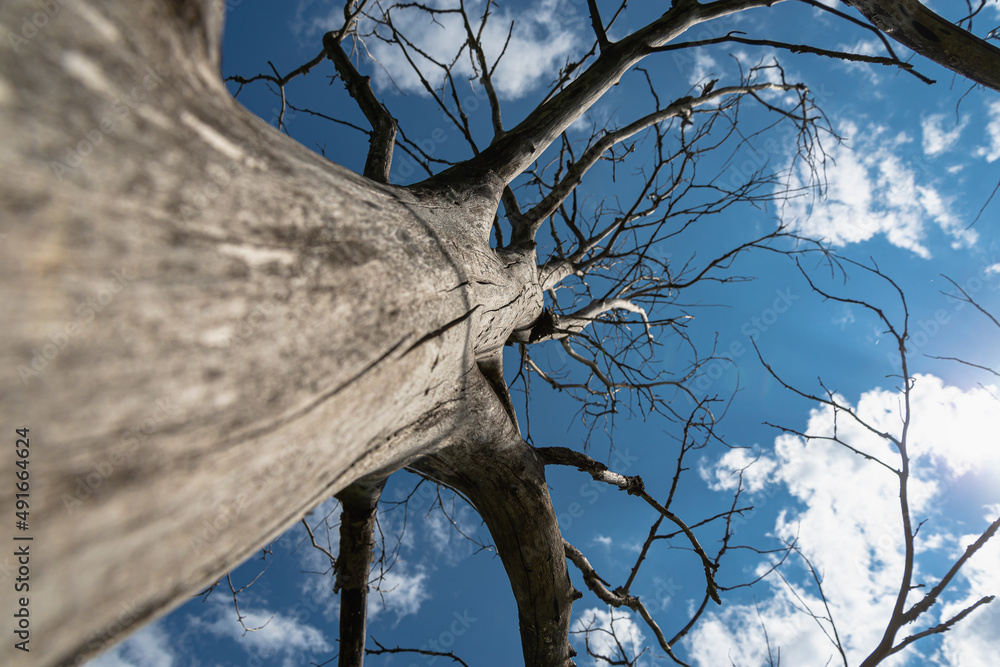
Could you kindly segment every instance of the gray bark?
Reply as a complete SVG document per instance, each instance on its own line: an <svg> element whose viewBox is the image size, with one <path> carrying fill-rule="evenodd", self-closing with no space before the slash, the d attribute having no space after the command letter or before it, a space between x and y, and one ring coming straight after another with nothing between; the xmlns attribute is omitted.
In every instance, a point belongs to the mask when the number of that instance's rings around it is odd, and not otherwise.
<svg viewBox="0 0 1000 667"><path fill-rule="evenodd" d="M507 415L496 392L475 391L505 340L538 319L542 309L533 242L495 253L487 243L502 188L648 50L697 21L757 2L708 11L688 3L612 47L585 74L470 163L408 190L377 184L330 163L279 134L232 101L217 75L221 1L146 1L126 4L58 3L41 28L24 31L0 57L0 126L10 139L0 146L0 201L11 228L0 249L3 299L13 317L3 332L3 406L33 436L32 531L40 546L32 563L47 574L32 584L38 664L62 663L99 650L135 626L170 609L296 521L309 509L361 477L385 474L448 443L487 399ZM553 588L558 604L523 626L528 645L565 635L570 598ZM513 589L521 602L532 577L565 578L557 527L549 521L549 548L558 564L552 572L534 571ZM0 7L0 22L14 32L35 19L36 5L18 0ZM568 642L560 642L556 665L567 656ZM485 472L482 485L501 489ZM135 611L122 619L123 601Z"/></svg>
<svg viewBox="0 0 1000 667"><path fill-rule="evenodd" d="M572 602L580 597L569 578L561 535L546 483L543 461L535 449L522 440L503 403L483 397L469 429L455 437L449 446L417 461L412 467L459 491L471 502L487 526L505 568L517 604L524 665L566 667L573 664L571 658L575 653L568 640ZM484 378L480 390L481 394L493 393L493 389Z"/></svg>
<svg viewBox="0 0 1000 667"><path fill-rule="evenodd" d="M177 605L299 519L312 507L360 479L375 480L411 462L462 490L475 503L494 536L518 602L526 664L566 665L571 652L566 636L573 596L540 460L518 436L497 361L501 345L538 322L543 309L530 220L514 231L517 243L499 253L489 248L489 232L503 188L637 61L693 24L772 0L725 0L706 5L679 0L661 18L616 43L603 43L602 54L584 73L472 160L408 190L380 184L332 164L280 134L232 100L218 76L222 0L139 0L127 3L53 0L43 8L27 0L6 0L0 7L6 42L0 52L0 212L5 225L0 243L0 294L8 316L0 335L0 392L10 444L14 428L30 428L30 534L32 665L73 664ZM0 663L13 663L17 652L10 641L0 644ZM1 507L13 507L13 485L0 485ZM386 172L388 154L367 169L373 177ZM0 631L11 638L13 617L6 615ZM14 457L2 457L10 480Z"/></svg>
<svg viewBox="0 0 1000 667"><path fill-rule="evenodd" d="M919 0L844 0L846 4L853 6L881 31L917 53L981 85L1000 91L1000 49L986 41L944 19L924 6Z"/></svg>
<svg viewBox="0 0 1000 667"><path fill-rule="evenodd" d="M32 665L63 664L100 650L135 626L174 607L296 521L309 509L363 476L396 468L442 443L467 417L469 376L479 381L476 358L493 355L514 328L533 322L541 308L533 253L500 258L488 246L488 230L497 202L493 193L456 180L418 194L368 181L319 157L278 133L234 102L218 79L216 50L222 5L150 2L66 4L26 42L0 51L0 205L7 235L0 246L0 288L8 315L0 346L5 426L31 428L31 560ZM14 32L38 10L32 2L14 1L0 6L0 23ZM13 507L13 484L3 484L2 507ZM4 641L0 662L13 665L13 643ZM13 457L4 456L5 475L12 477ZM2 630L9 639L13 620L6 614Z"/></svg>

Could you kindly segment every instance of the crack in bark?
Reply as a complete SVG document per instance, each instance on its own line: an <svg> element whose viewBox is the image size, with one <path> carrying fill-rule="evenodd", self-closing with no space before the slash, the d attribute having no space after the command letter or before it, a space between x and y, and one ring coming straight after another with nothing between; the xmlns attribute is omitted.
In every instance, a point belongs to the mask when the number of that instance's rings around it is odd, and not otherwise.
<svg viewBox="0 0 1000 667"><path fill-rule="evenodd" d="M226 446L255 439L274 432L308 414L359 380L392 355L411 335L407 334L401 340L394 344L386 351L355 374L336 387L320 395L307 405L292 413L275 419L272 423L241 434L225 438L220 441L220 446ZM403 353L405 354L410 351L412 347Z"/></svg>
<svg viewBox="0 0 1000 667"><path fill-rule="evenodd" d="M442 335L448 331L471 317L480 306L477 304L462 315L452 320L435 330L423 336L403 352L402 356L405 356L424 343Z"/></svg>

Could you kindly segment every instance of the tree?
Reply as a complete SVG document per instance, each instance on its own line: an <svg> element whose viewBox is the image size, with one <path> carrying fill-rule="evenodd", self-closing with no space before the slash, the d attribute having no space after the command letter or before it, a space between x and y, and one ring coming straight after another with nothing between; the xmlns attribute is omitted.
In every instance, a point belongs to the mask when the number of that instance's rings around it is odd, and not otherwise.
<svg viewBox="0 0 1000 667"><path fill-rule="evenodd" d="M545 486L545 465L574 465L652 502L697 543L681 517L646 494L638 479L617 476L583 453L531 447L522 438L502 370L502 346L515 345L541 380L579 394L588 417L612 419L627 391L640 408L675 419L693 439L713 439L712 398L693 393L689 382L712 354L696 351L670 375L650 368L644 349L662 330L684 340L683 317L654 314L694 284L734 279L723 272L740 253L807 242L782 227L720 247L712 259L676 266L655 251L682 227L735 204L764 204L792 194L765 170L732 187L718 178L691 180L700 158L720 141L738 142L741 106L754 103L795 128L801 162L821 174L823 139L832 138L804 85L785 81L776 63L747 67L740 81L711 82L663 105L653 75L647 74L653 110L612 132L596 129L582 154L564 134L573 122L648 56L724 40L913 69L891 51L875 56L746 38L732 31L710 40L676 41L692 27L773 3L768 0L721 0L705 4L682 0L617 40L608 36L625 5L606 18L589 2L596 43L588 54L561 70L550 95L513 128L506 129L480 35L489 15L418 7L413 11L458 12L468 27L468 52L489 102L494 138L480 147L459 106L439 97L443 110L466 134L472 156L440 171L399 130L344 47L384 38L412 52L412 44L392 24L393 9L366 2L348 2L342 27L326 35L317 57L286 75L263 75L279 88L329 59L373 127L364 175L355 174L303 148L236 104L217 73L224 4L215 0L130 3L119 5L5 2L0 21L10 28L0 84L5 140L1 202L17 226L3 245L3 291L12 320L4 332L5 403L35 439L30 480L34 536L32 597L61 602L32 610L39 664L63 664L96 649L94 634L116 623L127 628L159 615L219 576L333 493L343 502L345 514L338 584L344 591L344 664L361 661L364 602L373 509L384 477L407 465L465 494L483 516L504 562L519 608L525 664L568 664L572 589L565 558L590 576L585 559L563 543ZM652 133L653 156L632 203L594 212L578 206L573 191L599 159L624 159L640 132ZM532 361L530 347L551 341L587 370L583 382L561 378ZM429 178L406 188L389 184L392 150L397 145L431 165ZM714 559L702 550L707 600L715 597ZM549 226L560 235L542 258L538 235ZM620 338L609 351L593 328L603 326ZM437 63L447 83L438 96L455 90L448 63ZM628 606L636 603L627 591L604 592ZM767 92L789 93L793 103L775 103ZM364 34L362 15L377 23L377 34Z"/></svg>

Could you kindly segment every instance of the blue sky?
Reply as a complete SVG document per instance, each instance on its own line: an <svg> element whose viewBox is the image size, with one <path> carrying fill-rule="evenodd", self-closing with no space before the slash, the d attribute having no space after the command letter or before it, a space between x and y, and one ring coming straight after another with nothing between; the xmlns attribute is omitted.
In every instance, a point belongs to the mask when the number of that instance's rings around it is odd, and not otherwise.
<svg viewBox="0 0 1000 667"><path fill-rule="evenodd" d="M917 57L913 63L938 83L932 86L892 69L736 44L654 56L644 63L665 101L711 79L733 84L738 67L779 59L789 80L806 82L843 142L826 139L826 197L805 196L759 208L742 207L704 221L662 251L671 261L704 256L722 239L751 235L782 221L806 236L822 237L842 255L863 263L874 261L905 290L910 317L914 415L911 428L913 515L920 522L916 581L933 585L952 561L1000 512L1000 393L998 376L931 356L955 357L1000 370L1000 331L970 305L948 297L952 280L993 314L1000 314L1000 200L987 203L1000 178L1000 99ZM764 422L818 435L832 432L833 412L783 390L757 360L752 340L780 376L813 393L828 387L877 427L896 433L900 429L897 357L885 328L864 308L824 300L813 292L792 263L765 251L741 257L731 271L756 280L698 288L687 294L690 337L719 354L694 384L702 391L736 395L718 429L735 448L708 447L693 454L673 508L691 524L728 507L737 469L744 469L745 501L756 509L739 523L737 542L767 549L797 535L799 549L821 573L832 615L852 666L878 642L897 585L902 555L894 476L841 447L782 434ZM443 513L431 484L419 485L407 506L393 504L413 492L419 478L403 472L390 479L380 514L381 545L393 563L370 598L369 631L382 645L453 651L471 665L518 665L521 656L513 597L485 529L469 506L443 492ZM208 599L194 599L90 663L96 667L240 666L321 664L336 652L337 605L328 558L312 547L300 524L231 573L237 589L264 573L238 597L248 633L239 624L226 580ZM788 665L825 664L834 651L824 626L799 611L823 608L802 559L792 556L778 576L728 592L676 649L693 665L766 665L765 635ZM583 1L506 2L497 9L485 38L488 56L497 54L511 18L519 21L496 77L509 128L538 102L559 64L592 45ZM648 507L573 470L548 469L552 496L565 538L582 550L612 587L624 581L655 515ZM324 0L281 3L230 1L223 65L225 74L289 71L318 53L323 31L340 26L341 4ZM437 157L467 156L460 136L431 105L398 53L372 40L375 90L409 135ZM676 451L676 428L658 417L615 420L614 449L598 423L588 451L624 474L641 474L654 497L668 489ZM757 36L881 54L871 35L806 7L791 5L696 28L692 40L739 30ZM700 566L684 542L658 542L634 588L668 635L683 625L704 589ZM886 664L987 666L1000 651L1000 607L982 608L942 638L923 641ZM571 397L532 381L530 435L537 446L581 447L587 433ZM646 649L636 665L668 664L641 618L605 606L589 592L574 605L575 627L614 627L630 660ZM944 619L981 596L1000 593L1000 543L993 541L970 561L951 589L914 630ZM284 120L293 138L360 172L367 137L292 111ZM784 172L792 187L808 180L791 160L792 135L778 127L743 144L721 175L726 180L765 166ZM286 89L292 103L365 125L338 82L327 85L333 66L327 62ZM624 124L650 110L648 93L634 74L600 101L570 133L585 140L587 120ZM810 276L838 296L871 299L898 323L902 307L886 285L854 269L845 280L809 263ZM590 206L608 196L626 200L635 185L628 174L597 166L582 186ZM455 26L414 20L407 27L427 52L440 58L454 52ZM768 557L744 549L725 560L718 579L724 587L753 579L768 566ZM841 417L837 432L855 448L895 461L891 446ZM336 554L337 503L328 500L308 517L318 539ZM279 100L261 84L244 88L239 101L273 123ZM481 146L489 141L489 119L482 91L470 85L466 103ZM371 665L454 664L443 658L403 654L368 657ZM398 150L392 180L403 185L422 176ZM566 357L554 346L537 354L540 362L557 368ZM654 361L670 368L677 348L665 339ZM745 127L760 128L771 117L748 105ZM991 0L980 25L1000 23L1000 5ZM716 526L696 531L710 552L719 536ZM628 8L620 31L643 20L643 8ZM517 370L517 357L507 350L508 379ZM523 396L514 396L524 426ZM927 4L950 16L941 0ZM586 588L571 566L577 589Z"/></svg>

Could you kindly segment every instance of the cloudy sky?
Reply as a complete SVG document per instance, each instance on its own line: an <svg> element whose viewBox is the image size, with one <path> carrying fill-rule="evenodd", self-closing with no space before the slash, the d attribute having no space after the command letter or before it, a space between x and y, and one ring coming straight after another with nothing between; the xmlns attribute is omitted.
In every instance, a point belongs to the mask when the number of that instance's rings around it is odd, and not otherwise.
<svg viewBox="0 0 1000 667"><path fill-rule="evenodd" d="M737 392L719 429L734 448L710 447L696 453L673 508L692 524L727 507L742 474L743 504L755 506L738 521L735 543L769 550L794 541L797 549L775 573L771 555L743 548L723 562L718 582L730 588L768 574L752 587L732 588L675 649L691 665L762 665L779 658L787 665L843 664L831 637L839 638L849 665L857 664L878 642L899 586L904 557L896 475L830 439L834 437L895 469L899 453L879 432L901 437L903 407L895 342L884 324L859 304L822 299L792 265L763 252L740 261L738 271L757 280L700 291L690 334L726 353L698 381L702 391ZM932 87L892 68L723 44L647 59L650 76L676 98L711 79L733 83L740 67L781 60L787 80L806 82L842 141L826 140L825 194L796 197L779 206L729 212L690 243L735 230L763 229L779 220L862 264L875 262L905 290L910 321L910 502L917 533L913 601L935 584L1000 511L1000 377L979 368L934 357L959 357L975 365L1000 370L1000 330L970 304L949 296L959 288L1000 317L1000 201L990 199L1000 180L1000 99L916 58L918 69L938 82ZM379 516L379 552L387 555L369 605L369 633L384 646L454 652L471 665L508 665L520 662L516 609L486 530L468 505L404 473L390 480ZM231 574L239 604L237 612L227 579L209 596L192 600L90 663L95 667L142 667L322 664L336 653L338 604L328 561L299 524ZM484 31L487 57L496 58L516 21L495 77L510 125L540 100L559 65L592 45L583 1L503 2ZM551 470L549 480L564 536L583 551L612 588L624 582L654 517L649 509L570 470ZM322 32L340 26L341 3L322 0L279 3L247 0L232 4L225 43L225 74L289 71L319 52ZM668 636L684 625L705 589L699 565L684 541L662 540L654 546L634 589ZM429 137L431 154L447 155L461 143L453 127L437 135L442 120L401 54L373 37L368 48L381 65L372 71L376 91L416 141ZM806 7L752 13L694 31L696 39L733 31L873 54L883 53L873 36ZM641 665L670 664L639 617L604 605L590 593L574 605L573 641L582 655L586 631L592 651ZM614 451L599 440L590 452L622 473L642 475L654 496L668 488L676 451L665 425L653 420L618 420ZM919 642L886 664L988 667L1000 652L1000 606L984 606L945 636ZM898 638L946 620L984 595L1000 594L1000 540L994 540L967 563L939 603ZM535 444L579 447L584 435L571 400L534 383L532 431ZM291 136L335 161L360 171L366 139L302 114L288 113ZM778 133L771 143L747 141L726 167L729 179L765 167L783 170L789 187L806 186L813 175L791 157L792 137ZM900 300L885 283L854 270L847 279L812 266L816 283L838 297L872 300L897 327L903 321ZM431 60L451 60L465 30L450 14L433 23L403 12L398 24ZM293 103L362 123L326 67L288 88ZM649 96L625 80L572 129L583 140L590 123L626 123L649 110ZM322 547L336 554L338 507L330 500L307 517ZM838 410L787 392L760 364L751 341L778 375L809 393L832 397ZM261 87L246 89L239 100L272 121L277 99ZM454 664L449 659L411 654L370 656L372 665ZM613 196L629 186L622 180L586 183L595 197ZM402 184L420 177L398 150L392 178ZM978 25L1000 25L1000 5L990 0ZM712 551L719 534L706 526L699 539ZM473 122L485 131L490 120L483 104ZM455 74L473 75L468 59L461 59ZM442 76L425 62L432 86ZM682 247L663 252L689 254L697 249ZM483 100L470 84L467 100Z"/></svg>

